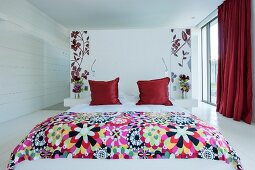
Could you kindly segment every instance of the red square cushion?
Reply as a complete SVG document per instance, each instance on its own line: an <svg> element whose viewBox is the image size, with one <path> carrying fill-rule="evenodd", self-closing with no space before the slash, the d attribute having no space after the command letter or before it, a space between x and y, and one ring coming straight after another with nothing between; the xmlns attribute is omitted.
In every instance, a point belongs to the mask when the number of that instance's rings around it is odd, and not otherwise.
<svg viewBox="0 0 255 170"><path fill-rule="evenodd" d="M121 103L118 98L118 86L119 78L117 78L111 81L97 81L89 80L89 82L91 93L91 100L90 105L110 105L121 104Z"/></svg>
<svg viewBox="0 0 255 170"><path fill-rule="evenodd" d="M161 105L172 106L172 104L169 98L168 86L170 81L170 78L167 77L165 78L153 80L143 81L138 81L137 84L139 89L140 95L140 99L137 103L137 105Z"/></svg>

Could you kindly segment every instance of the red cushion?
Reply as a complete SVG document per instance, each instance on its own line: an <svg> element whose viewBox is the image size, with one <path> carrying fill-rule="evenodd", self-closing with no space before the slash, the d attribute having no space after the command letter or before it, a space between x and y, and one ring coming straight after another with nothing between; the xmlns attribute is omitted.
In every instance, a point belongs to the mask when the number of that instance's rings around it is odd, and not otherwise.
<svg viewBox="0 0 255 170"><path fill-rule="evenodd" d="M119 78L114 79L116 80L108 81L97 81L89 80L89 82L91 93L91 101L90 105L108 105L121 104L121 103L118 98L118 86Z"/></svg>
<svg viewBox="0 0 255 170"><path fill-rule="evenodd" d="M140 95L140 99L137 103L137 105L150 105L148 104L157 105L161 105L172 106L172 104L169 98L168 86L170 81L170 78L167 77L165 78L153 80L143 81L138 81L137 84L139 89Z"/></svg>

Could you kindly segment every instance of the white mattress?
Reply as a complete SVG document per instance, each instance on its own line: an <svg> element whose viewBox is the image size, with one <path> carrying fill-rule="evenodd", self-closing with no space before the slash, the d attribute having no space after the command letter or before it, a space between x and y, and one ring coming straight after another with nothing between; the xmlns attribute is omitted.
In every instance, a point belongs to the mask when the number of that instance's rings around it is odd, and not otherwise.
<svg viewBox="0 0 255 170"><path fill-rule="evenodd" d="M233 166L227 164L223 161L219 161L200 159L169 159L165 160L161 159L155 160L110 160L76 159L41 159L43 160L29 161L25 161L20 163L16 166L15 170L64 170L74 170L78 169L89 170L126 170L136 170L140 169L145 170L153 170L158 169L162 170L177 169L184 170L188 169L193 170L216 170L234 170ZM99 112L132 111L155 112L174 111L185 112L189 112L184 109L177 106L161 106L149 105L137 106L131 101L127 101L120 105L96 106L89 106L89 104L84 104L78 105L68 110L68 112Z"/></svg>

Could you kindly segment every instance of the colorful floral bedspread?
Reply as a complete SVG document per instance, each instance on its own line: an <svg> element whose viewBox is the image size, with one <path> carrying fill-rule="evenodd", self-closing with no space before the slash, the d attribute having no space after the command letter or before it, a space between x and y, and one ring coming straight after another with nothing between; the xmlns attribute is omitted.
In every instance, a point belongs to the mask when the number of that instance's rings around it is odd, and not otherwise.
<svg viewBox="0 0 255 170"><path fill-rule="evenodd" d="M101 159L164 159L179 158L183 159L192 158L198 158L216 160L221 160L233 165L234 168L238 170L242 169L240 159L222 135L212 127L191 114L174 112L162 113L134 112L88 113L71 113L66 112L50 118L35 127L26 137L14 150L11 156L8 168L10 170L14 169L15 165L25 160L68 158Z"/></svg>

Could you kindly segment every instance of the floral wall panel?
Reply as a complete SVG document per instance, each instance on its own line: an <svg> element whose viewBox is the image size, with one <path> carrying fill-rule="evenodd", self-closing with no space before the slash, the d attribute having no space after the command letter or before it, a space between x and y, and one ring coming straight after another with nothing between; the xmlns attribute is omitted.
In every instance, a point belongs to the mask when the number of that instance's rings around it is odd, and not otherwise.
<svg viewBox="0 0 255 170"><path fill-rule="evenodd" d="M72 31L70 35L71 45L70 43L71 53L71 63L70 67L71 81L72 85L71 86L71 97L73 97L77 95L80 97L80 93L85 90L87 90L87 79L89 75L89 73L85 67L85 63L89 54L90 48L89 38L88 33L87 31Z"/></svg>
<svg viewBox="0 0 255 170"><path fill-rule="evenodd" d="M170 61L171 61L170 69L171 73L171 97L174 98L181 98L182 92L180 89L179 81L179 77L180 75L184 75L189 76L190 80L189 79L189 84L191 84L191 56L191 29L171 29L170 31L171 45L171 50L170 48L171 53L170 57L171 57ZM187 98L191 98L192 94L192 90L191 90L185 94Z"/></svg>

